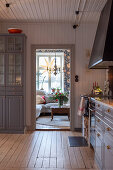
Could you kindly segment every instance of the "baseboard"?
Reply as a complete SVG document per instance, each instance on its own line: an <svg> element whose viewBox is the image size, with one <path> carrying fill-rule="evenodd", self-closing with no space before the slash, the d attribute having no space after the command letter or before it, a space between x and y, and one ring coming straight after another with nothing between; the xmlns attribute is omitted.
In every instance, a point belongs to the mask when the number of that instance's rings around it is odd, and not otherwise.
<svg viewBox="0 0 113 170"><path fill-rule="evenodd" d="M75 132L82 132L82 128L74 128Z"/></svg>
<svg viewBox="0 0 113 170"><path fill-rule="evenodd" d="M34 131L36 127L36 125L29 125L31 126L26 126L25 132L26 131Z"/></svg>

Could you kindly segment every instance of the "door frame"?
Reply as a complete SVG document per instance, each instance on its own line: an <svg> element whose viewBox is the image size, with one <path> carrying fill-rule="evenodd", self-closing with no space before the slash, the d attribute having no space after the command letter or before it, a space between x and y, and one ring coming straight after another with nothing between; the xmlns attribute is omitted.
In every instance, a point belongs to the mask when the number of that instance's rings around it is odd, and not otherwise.
<svg viewBox="0 0 113 170"><path fill-rule="evenodd" d="M58 44L46 44L44 45L31 45L31 129L34 130L35 130L36 126L36 49L69 49L71 50L70 65L70 70L71 68L70 72L71 76L70 77L71 84L70 93L70 130L73 131L74 131L74 127L75 121L74 123L75 117L75 103L74 98L75 100L74 93L75 95L74 83L74 79L75 73L74 75L75 69L75 45L73 44L63 44L65 45L61 44L62 45Z"/></svg>

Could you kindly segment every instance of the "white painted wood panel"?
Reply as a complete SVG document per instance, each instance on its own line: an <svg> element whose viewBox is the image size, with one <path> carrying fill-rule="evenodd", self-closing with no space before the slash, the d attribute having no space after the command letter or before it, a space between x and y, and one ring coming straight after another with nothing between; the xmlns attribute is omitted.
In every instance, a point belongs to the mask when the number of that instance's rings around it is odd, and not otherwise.
<svg viewBox="0 0 113 170"><path fill-rule="evenodd" d="M75 127L80 127L81 125L81 120L77 115L78 104L79 104L81 94L86 94L91 92L93 82L97 80L102 90L103 88L105 77L105 70L89 70L86 68L88 65L89 59L87 55L87 50L91 51L97 26L97 23L82 24L78 27L76 31L73 29L71 24L53 24L50 23L46 24L19 24L9 23L5 23L1 25L1 32L7 32L8 27L13 27L13 26L22 28L23 32L27 35L27 47L26 68L26 107L27 105L26 112L26 117L27 125L31 125L31 44L75 44L75 69L73 73L78 75L80 81L77 83L75 83L75 92L74 90L75 96Z"/></svg>
<svg viewBox="0 0 113 170"><path fill-rule="evenodd" d="M88 21L97 21L98 17L99 18L101 10L102 10L107 0L6 0L0 0L0 21L7 22L31 22L36 23L34 22L39 22L43 23L48 22L59 22L74 23L75 21L75 12L76 10L80 10L81 11L80 14L81 22ZM10 3L10 7L8 8L6 8L6 3Z"/></svg>

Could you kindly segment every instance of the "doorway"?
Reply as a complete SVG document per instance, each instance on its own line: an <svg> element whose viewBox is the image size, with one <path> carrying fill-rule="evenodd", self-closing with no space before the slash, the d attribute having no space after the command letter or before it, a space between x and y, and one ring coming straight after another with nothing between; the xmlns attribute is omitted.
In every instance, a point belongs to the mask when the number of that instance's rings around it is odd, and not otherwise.
<svg viewBox="0 0 113 170"><path fill-rule="evenodd" d="M69 130L70 128L70 89L71 85L70 76L70 61L71 53L70 49L36 49L36 128L37 130L46 129L50 129L55 130L53 129L65 130ZM59 100L61 104L61 98L62 100L62 105L59 106Z"/></svg>
<svg viewBox="0 0 113 170"><path fill-rule="evenodd" d="M74 106L72 100L73 102L74 97L72 93L72 92L74 88L72 81L73 79L72 68L73 70L72 57L74 61L74 45L60 45L54 45L54 47L50 45L32 45L32 61L31 59L32 65L32 85L31 83L32 90L31 88L32 94L32 122L34 123L34 127L39 130L43 130L44 129L48 130L55 129L70 129L70 127L72 131L74 129L73 127L74 121L72 121L74 116L73 111ZM53 107L57 104L58 106L58 101L54 103L53 103L51 108L46 107L47 112L43 111L42 112L42 107L40 106L37 112L36 103L38 99L39 102L40 95L40 91L43 92L41 91L51 94L56 94L52 91L54 88L54 86L57 93L57 90L60 90L59 93L67 93L69 99L67 105L69 106L70 110L70 117L68 117L68 108L65 112L59 113L58 114L54 112L54 115L52 121L51 118L51 111ZM46 119L45 126L42 126L43 124L39 127L37 127L37 122L40 124L40 121L36 122L36 113L38 120L43 116L46 112ZM69 70L65 70L68 69L64 67L65 65L65 60L70 60L68 64L67 62L67 66ZM62 128L62 124L65 119L65 117L68 124L67 126L64 121L64 127ZM55 65L55 61L58 69L56 70L57 74L53 68ZM68 59L66 57L66 53L68 53ZM44 118L45 117L43 117L42 122L44 122ZM46 64L50 64L51 68L48 67L50 66ZM47 108L51 110L48 112ZM48 120L50 121L47 121L47 115L48 116ZM56 125L54 127L54 121ZM37 99L37 94L39 98ZM66 75L68 72L68 76ZM47 124L51 123L50 124L50 125ZM64 82L65 79L65 84Z"/></svg>

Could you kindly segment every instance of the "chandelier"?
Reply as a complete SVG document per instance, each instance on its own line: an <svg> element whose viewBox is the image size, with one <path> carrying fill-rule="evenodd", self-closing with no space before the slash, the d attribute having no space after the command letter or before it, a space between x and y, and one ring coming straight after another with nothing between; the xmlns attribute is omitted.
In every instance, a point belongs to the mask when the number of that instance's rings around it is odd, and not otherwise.
<svg viewBox="0 0 113 170"><path fill-rule="evenodd" d="M55 53L55 58L50 62L47 61L45 57L46 67L45 65L41 65L41 67L45 69L45 71L43 73L47 71L49 74L54 74L55 76L60 73L64 71L64 68L60 67L57 65L56 52Z"/></svg>
<svg viewBox="0 0 113 170"><path fill-rule="evenodd" d="M47 72L49 72L49 74L54 74L55 76L60 73L64 71L64 68L60 67L57 66L56 53L55 51L55 58L49 63L51 64L47 64ZM54 67L53 65L54 62Z"/></svg>
<svg viewBox="0 0 113 170"><path fill-rule="evenodd" d="M55 76L61 72L61 68L57 66L56 61L56 54L55 52L55 57L52 61L50 64L50 67L47 67L47 71L51 74L54 74ZM53 67L51 63L53 63L54 61L54 65Z"/></svg>

